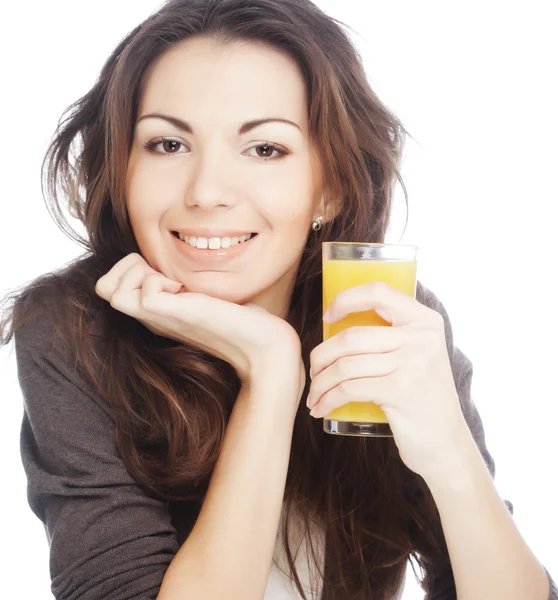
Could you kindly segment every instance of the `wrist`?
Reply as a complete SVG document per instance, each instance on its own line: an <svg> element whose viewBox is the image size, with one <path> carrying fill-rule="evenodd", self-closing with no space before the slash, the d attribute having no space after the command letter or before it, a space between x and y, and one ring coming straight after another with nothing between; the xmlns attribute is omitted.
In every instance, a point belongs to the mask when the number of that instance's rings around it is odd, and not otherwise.
<svg viewBox="0 0 558 600"><path fill-rule="evenodd" d="M301 353L302 351L300 342L297 337L296 342L276 343L269 349L255 353L250 359L249 371L247 378L247 383L261 383L266 384L266 382L273 381L280 385L286 385L298 383L305 369L301 369Z"/></svg>
<svg viewBox="0 0 558 600"><path fill-rule="evenodd" d="M259 412L264 416L270 416L274 419L286 420L289 425L293 423L299 407L301 394L299 390L298 373L291 369L274 368L270 366L260 368L248 380L244 381L236 403L249 404L251 411Z"/></svg>
<svg viewBox="0 0 558 600"><path fill-rule="evenodd" d="M269 419L278 426L282 423L288 428L292 428L297 414L298 403L296 391L293 385L287 382L285 376L281 377L274 373L267 378L263 374L243 384L235 404L241 410L247 410L254 415L259 415L263 419Z"/></svg>
<svg viewBox="0 0 558 600"><path fill-rule="evenodd" d="M472 471L479 461L484 462L473 436L464 418L462 425L456 428L455 432L452 436L450 445L439 454L440 458L427 472L421 474L429 487L439 486L460 488L466 486Z"/></svg>

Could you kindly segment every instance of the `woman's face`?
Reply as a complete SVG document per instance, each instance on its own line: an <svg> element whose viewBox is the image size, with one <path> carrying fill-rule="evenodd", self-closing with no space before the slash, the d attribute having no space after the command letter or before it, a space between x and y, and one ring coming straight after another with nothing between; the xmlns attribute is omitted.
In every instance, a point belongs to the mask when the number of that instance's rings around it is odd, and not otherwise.
<svg viewBox="0 0 558 600"><path fill-rule="evenodd" d="M261 44L240 42L224 45L199 37L173 46L154 63L146 75L128 168L126 185L127 207L137 242L143 256L153 268L184 285L186 291L203 293L236 303L254 302L285 318L301 256L314 218L322 214L321 169L308 135L305 84L296 64L290 57ZM236 237L254 233L258 235L246 242L226 248ZM180 241L173 232L184 231L189 241ZM275 121L258 124L253 122L264 119L283 119L292 123Z"/></svg>

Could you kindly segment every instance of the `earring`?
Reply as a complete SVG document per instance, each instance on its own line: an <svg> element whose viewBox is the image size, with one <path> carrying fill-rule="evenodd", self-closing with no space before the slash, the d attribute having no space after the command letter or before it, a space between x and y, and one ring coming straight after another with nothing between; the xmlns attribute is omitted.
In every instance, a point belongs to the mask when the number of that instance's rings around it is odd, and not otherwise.
<svg viewBox="0 0 558 600"><path fill-rule="evenodd" d="M321 229L322 227L323 216L319 216L313 221L312 225L312 229L315 231L317 231Z"/></svg>

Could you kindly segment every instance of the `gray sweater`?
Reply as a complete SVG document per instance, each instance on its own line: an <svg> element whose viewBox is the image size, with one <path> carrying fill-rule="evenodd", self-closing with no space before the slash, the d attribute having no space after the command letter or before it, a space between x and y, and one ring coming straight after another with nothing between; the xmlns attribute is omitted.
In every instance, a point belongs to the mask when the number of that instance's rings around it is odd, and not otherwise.
<svg viewBox="0 0 558 600"><path fill-rule="evenodd" d="M114 420L107 405L80 376L73 357L49 343L51 322L46 312L44 317L23 327L14 337L19 380L24 402L24 413L21 431L21 457L28 481L28 500L31 509L44 525L50 549L50 569L53 594L57 600L155 600L167 567L192 528L195 520L194 512L149 497L131 477L117 453L114 436ZM494 462L486 447L483 425L470 395L471 363L459 349L454 346L450 322L444 307L433 293L419 283L417 287L417 300L439 311L445 319L447 341L454 377L465 417L489 470L494 478ZM430 600L455 600L456 594L451 569L441 568L434 592L429 596ZM550 600L558 600L558 591L549 574L551 585ZM513 513L513 505L506 500L507 507Z"/></svg>

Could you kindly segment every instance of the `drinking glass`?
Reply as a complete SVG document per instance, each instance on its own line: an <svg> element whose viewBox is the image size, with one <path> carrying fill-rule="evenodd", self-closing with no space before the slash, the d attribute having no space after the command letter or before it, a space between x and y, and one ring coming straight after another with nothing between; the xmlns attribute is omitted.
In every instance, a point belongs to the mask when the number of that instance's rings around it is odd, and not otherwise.
<svg viewBox="0 0 558 600"><path fill-rule="evenodd" d="M323 307L324 313L340 291L373 281L381 280L414 298L416 293L417 269L417 247L409 245L351 242L324 242L322 246L323 274ZM324 418L324 432L332 434L352 436L394 437L384 411L372 399L364 398L362 402L351 402L335 409ZM336 323L323 323L323 337L324 341L349 327L356 326L392 326L372 309L350 314Z"/></svg>

